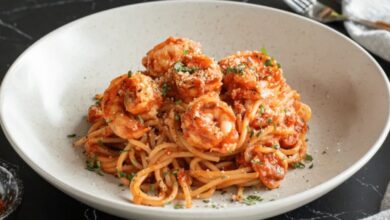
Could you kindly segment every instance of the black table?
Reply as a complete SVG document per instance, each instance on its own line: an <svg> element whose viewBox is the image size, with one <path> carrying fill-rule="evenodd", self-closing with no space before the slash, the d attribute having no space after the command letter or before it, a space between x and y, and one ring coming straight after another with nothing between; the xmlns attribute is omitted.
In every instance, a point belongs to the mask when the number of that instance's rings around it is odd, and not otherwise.
<svg viewBox="0 0 390 220"><path fill-rule="evenodd" d="M0 0L0 73L2 79L12 62L31 44L54 29L76 19L99 11L140 1L112 0ZM378 212L383 195L390 178L390 138L387 138L384 144L371 161L352 177L334 190L322 197L307 205L288 213L278 216L272 219L355 219L364 217ZM8 219L117 219L115 217L94 209L71 198L49 184L37 174L17 155L1 131L0 138L1 143L0 152L0 158L5 160L17 166L22 180L25 186L23 200L19 208ZM247 2L269 6L289 11L291 10L280 0L248 1ZM390 63L374 56L385 71L390 74ZM329 25L333 28L347 35L343 25L341 23ZM337 2L327 1L337 8Z"/></svg>

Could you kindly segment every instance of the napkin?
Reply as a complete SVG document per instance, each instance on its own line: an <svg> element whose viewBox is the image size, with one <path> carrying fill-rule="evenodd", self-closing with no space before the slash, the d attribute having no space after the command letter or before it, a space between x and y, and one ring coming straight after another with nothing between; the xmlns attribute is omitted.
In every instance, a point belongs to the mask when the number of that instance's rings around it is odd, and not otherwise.
<svg viewBox="0 0 390 220"><path fill-rule="evenodd" d="M362 219L365 220L386 220L390 219L390 183L388 186L385 194L381 204L381 212L379 212L378 214Z"/></svg>
<svg viewBox="0 0 390 220"><path fill-rule="evenodd" d="M345 22L345 26L352 39L353 39L367 49L373 53L379 56L388 61L390 61L390 31L376 29L372 29L356 23L349 21ZM390 0L343 0L342 4L343 6L343 14L350 16L368 20L373 21L380 20L386 22L390 22Z"/></svg>

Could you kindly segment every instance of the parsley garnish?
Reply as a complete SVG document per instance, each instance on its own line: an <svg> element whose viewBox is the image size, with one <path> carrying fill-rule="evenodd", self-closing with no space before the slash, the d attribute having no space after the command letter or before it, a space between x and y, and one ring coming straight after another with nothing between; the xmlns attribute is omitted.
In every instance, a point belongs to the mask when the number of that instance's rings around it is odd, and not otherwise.
<svg viewBox="0 0 390 220"><path fill-rule="evenodd" d="M260 114L263 114L265 111L265 106L266 105L262 104L260 106Z"/></svg>
<svg viewBox="0 0 390 220"><path fill-rule="evenodd" d="M130 69L127 74L129 79L130 78L131 78L133 73L132 72Z"/></svg>
<svg viewBox="0 0 390 220"><path fill-rule="evenodd" d="M226 70L227 74L232 73L238 74L242 75L245 68L245 65L244 64L240 64L235 67L228 67Z"/></svg>
<svg viewBox="0 0 390 220"><path fill-rule="evenodd" d="M314 159L313 158L310 154L306 154L305 158L304 159L305 161L310 162Z"/></svg>
<svg viewBox="0 0 390 220"><path fill-rule="evenodd" d="M277 149L275 150L280 149L280 146L277 144L276 144L271 147L275 149Z"/></svg>
<svg viewBox="0 0 390 220"><path fill-rule="evenodd" d="M133 179L136 175L136 173L131 173L127 175L127 179L130 181L134 180Z"/></svg>
<svg viewBox="0 0 390 220"><path fill-rule="evenodd" d="M296 162L292 164L292 168L297 169L301 169L305 168L305 165L303 163L299 162Z"/></svg>
<svg viewBox="0 0 390 220"><path fill-rule="evenodd" d="M124 172L120 171L117 172L118 177L125 177L126 175Z"/></svg>
<svg viewBox="0 0 390 220"><path fill-rule="evenodd" d="M180 105L182 102L183 101L179 99L175 101L176 106L177 105Z"/></svg>
<svg viewBox="0 0 390 220"><path fill-rule="evenodd" d="M267 120L267 124L271 124L272 122L272 118L268 118Z"/></svg>
<svg viewBox="0 0 390 220"><path fill-rule="evenodd" d="M273 64L272 60L270 59L269 59L265 61L264 65L268 67L268 66L272 66Z"/></svg>
<svg viewBox="0 0 390 220"><path fill-rule="evenodd" d="M86 164L86 169L93 172L97 173L99 175L103 176L103 173L101 171L101 166L100 161L96 159L96 156L95 156L91 158L89 158L87 159Z"/></svg>
<svg viewBox="0 0 390 220"><path fill-rule="evenodd" d="M76 137L76 134L71 134L67 135L68 138L72 138Z"/></svg>
<svg viewBox="0 0 390 220"><path fill-rule="evenodd" d="M277 67L280 68L281 68L281 64L279 63L277 63Z"/></svg>
<svg viewBox="0 0 390 220"><path fill-rule="evenodd" d="M180 117L176 112L175 117L176 122L177 121L180 121Z"/></svg>
<svg viewBox="0 0 390 220"><path fill-rule="evenodd" d="M312 169L314 165L313 162L309 167L309 169Z"/></svg>
<svg viewBox="0 0 390 220"><path fill-rule="evenodd" d="M268 55L266 48L262 47L261 50L261 51L264 55Z"/></svg>
<svg viewBox="0 0 390 220"><path fill-rule="evenodd" d="M184 50L183 53L184 55L188 55L189 53L189 51L188 50Z"/></svg>
<svg viewBox="0 0 390 220"><path fill-rule="evenodd" d="M182 203L177 203L174 205L174 209L183 209L184 207Z"/></svg>
<svg viewBox="0 0 390 220"><path fill-rule="evenodd" d="M179 61L174 64L174 68L176 72L187 72L191 74L200 69L197 67L189 67L185 66L182 62Z"/></svg>
<svg viewBox="0 0 390 220"><path fill-rule="evenodd" d="M249 124L247 128L249 135L250 133L250 137L253 137L254 133L254 131L250 126L249 128Z"/></svg>
<svg viewBox="0 0 390 220"><path fill-rule="evenodd" d="M164 96L164 98L167 94L168 90L170 90L170 86L166 83L165 82L162 86L161 90L162 89L161 93L162 91L162 96Z"/></svg>
<svg viewBox="0 0 390 220"><path fill-rule="evenodd" d="M207 199L208 200L202 200L204 204L205 203L209 203L211 201Z"/></svg>
<svg viewBox="0 0 390 220"><path fill-rule="evenodd" d="M264 200L259 196L255 195L250 195L248 196L244 199L243 203L249 206L252 205L256 204L256 202L260 202Z"/></svg>
<svg viewBox="0 0 390 220"><path fill-rule="evenodd" d="M173 170L172 173L172 175L177 176L178 170Z"/></svg>

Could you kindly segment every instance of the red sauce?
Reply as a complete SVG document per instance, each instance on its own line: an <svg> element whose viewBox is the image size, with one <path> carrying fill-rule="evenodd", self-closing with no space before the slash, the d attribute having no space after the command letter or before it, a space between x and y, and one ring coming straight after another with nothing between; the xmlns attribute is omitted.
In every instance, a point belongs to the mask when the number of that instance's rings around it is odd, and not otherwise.
<svg viewBox="0 0 390 220"><path fill-rule="evenodd" d="M253 169L257 171L259 173L259 177L262 183L267 187L271 189L277 188L279 186L279 182L283 179L287 171L287 170L284 166L283 160L282 159L277 157L274 153L266 153L256 152L257 154L256 158L261 162L257 163L252 163Z"/></svg>

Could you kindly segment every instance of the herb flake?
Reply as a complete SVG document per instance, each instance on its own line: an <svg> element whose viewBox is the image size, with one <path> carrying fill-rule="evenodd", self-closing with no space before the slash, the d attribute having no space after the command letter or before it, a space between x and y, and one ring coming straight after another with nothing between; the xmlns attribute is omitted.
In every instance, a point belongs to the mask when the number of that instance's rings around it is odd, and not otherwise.
<svg viewBox="0 0 390 220"><path fill-rule="evenodd" d="M309 154L306 154L305 158L303 159L307 162L309 162L313 161L313 157Z"/></svg>
<svg viewBox="0 0 390 220"><path fill-rule="evenodd" d="M245 66L246 68L245 64L239 64L235 67L228 67L226 70L227 74L232 73L238 74L242 75L244 72Z"/></svg>
<svg viewBox="0 0 390 220"><path fill-rule="evenodd" d="M243 203L249 206L251 205L255 205L258 202L264 201L263 200L260 196L254 195L250 195L246 197L243 201Z"/></svg>
<svg viewBox="0 0 390 220"><path fill-rule="evenodd" d="M296 162L292 164L292 168L297 169L301 169L305 168L305 165L303 163L299 162Z"/></svg>

